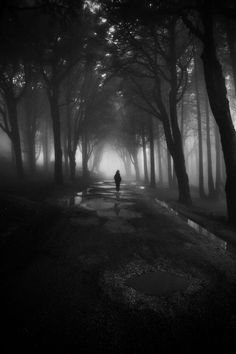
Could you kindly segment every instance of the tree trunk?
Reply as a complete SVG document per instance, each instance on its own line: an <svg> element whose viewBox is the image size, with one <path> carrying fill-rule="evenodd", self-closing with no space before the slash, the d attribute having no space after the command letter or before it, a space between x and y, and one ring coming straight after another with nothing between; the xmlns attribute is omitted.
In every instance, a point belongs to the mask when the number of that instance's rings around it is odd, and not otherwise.
<svg viewBox="0 0 236 354"><path fill-rule="evenodd" d="M184 123L185 119L184 106L184 97L183 95L181 102L181 115L180 130L182 139L183 151L184 149L185 142L184 135Z"/></svg>
<svg viewBox="0 0 236 354"><path fill-rule="evenodd" d="M131 178L132 173L131 172L131 162L130 157L126 155L126 157L124 154L123 159L124 164L127 177L127 178Z"/></svg>
<svg viewBox="0 0 236 354"><path fill-rule="evenodd" d="M207 153L208 171L208 194L210 198L213 198L215 193L214 183L213 179L212 166L212 162L211 145L210 126L210 120L209 107L208 98L206 94L205 104L206 106L206 131L207 135L206 139L207 147Z"/></svg>
<svg viewBox="0 0 236 354"><path fill-rule="evenodd" d="M68 153L69 161L70 173L70 177L71 181L74 181L76 176L76 151L70 150Z"/></svg>
<svg viewBox="0 0 236 354"><path fill-rule="evenodd" d="M171 125L171 130L169 126L168 127L169 121L168 116L165 120L164 129L168 147L173 159L176 175L178 182L179 198L179 202L184 204L191 205L192 203L190 192L189 181L188 176L186 171L185 160L183 150L181 133L178 125L177 106L177 94L178 92L176 64L177 63L176 48L176 36L175 31L176 21L174 20L171 24L169 29L170 33L170 67L171 81L170 79L171 86L169 94L170 119Z"/></svg>
<svg viewBox="0 0 236 354"><path fill-rule="evenodd" d="M61 184L63 183L62 159L61 137L60 118L58 102L58 94L56 88L55 90L54 88L53 93L49 93L49 98L51 114L53 130L54 142L54 154L55 158L54 165L54 179L56 183Z"/></svg>
<svg viewBox="0 0 236 354"><path fill-rule="evenodd" d="M217 200L220 196L221 187L222 183L221 176L221 148L219 130L217 125L215 122L215 130L214 128L215 136L215 155L216 159L215 172L216 176L215 177L215 196Z"/></svg>
<svg viewBox="0 0 236 354"><path fill-rule="evenodd" d="M236 225L236 145L236 135L231 116L230 111L226 87L221 65L220 64L217 57L215 43L213 33L213 21L211 11L205 11L202 13L202 17L204 28L204 44L202 57L207 90L210 104L213 115L218 125L221 139L221 143L225 162L227 178L225 188L227 205L228 217L228 221Z"/></svg>
<svg viewBox="0 0 236 354"><path fill-rule="evenodd" d="M7 103L9 118L9 120L11 128L11 136L12 144L14 152L16 168L18 178L21 180L24 178L24 170L23 163L21 146L18 120L17 109L17 104L15 99L13 98L7 97Z"/></svg>
<svg viewBox="0 0 236 354"><path fill-rule="evenodd" d="M156 185L155 176L155 165L154 148L153 130L153 119L151 115L149 117L149 129L150 147L150 185L153 189Z"/></svg>
<svg viewBox="0 0 236 354"><path fill-rule="evenodd" d="M43 142L42 140L43 151L43 155L44 167L47 173L49 169L49 153L48 130L48 123L46 120L44 123Z"/></svg>
<svg viewBox="0 0 236 354"><path fill-rule="evenodd" d="M201 199L205 198L204 184L203 165L203 154L202 133L202 127L200 103L199 89L198 85L199 85L198 71L198 67L197 56L195 52L194 58L195 68L194 67L195 78L195 82L196 102L197 114L198 134L198 163L199 183L199 195Z"/></svg>
<svg viewBox="0 0 236 354"><path fill-rule="evenodd" d="M133 159L134 167L136 175L136 180L139 181L140 181L140 174L138 162L137 153L135 150L135 153L133 155Z"/></svg>
<svg viewBox="0 0 236 354"><path fill-rule="evenodd" d="M177 188L178 186L178 182L176 173L174 165L174 161L173 163L172 172L172 184L173 188Z"/></svg>
<svg viewBox="0 0 236 354"><path fill-rule="evenodd" d="M34 137L30 136L28 138L28 159L29 171L31 175L35 175L36 169L36 164L35 147L35 141Z"/></svg>
<svg viewBox="0 0 236 354"><path fill-rule="evenodd" d="M161 151L160 136L159 123L158 121L157 127L158 131L157 132L157 152L158 162L157 160L158 164L159 180L159 184L162 185L163 183L163 177L162 168Z"/></svg>
<svg viewBox="0 0 236 354"><path fill-rule="evenodd" d="M103 144L100 144L96 149L94 153L94 156L92 170L94 172L99 172L99 167L102 157L103 148Z"/></svg>
<svg viewBox="0 0 236 354"><path fill-rule="evenodd" d="M88 150L87 141L87 132L85 128L82 135L82 172L83 178L87 179L89 175L88 166L88 153L87 148Z"/></svg>
<svg viewBox="0 0 236 354"><path fill-rule="evenodd" d="M171 156L169 151L167 148L167 171L168 183L170 190L173 186L172 170L171 163Z"/></svg>
<svg viewBox="0 0 236 354"><path fill-rule="evenodd" d="M68 147L67 143L66 134L64 134L63 137L63 148L64 162L64 166L65 174L68 178L69 174L69 158Z"/></svg>
<svg viewBox="0 0 236 354"><path fill-rule="evenodd" d="M233 77L234 81L235 95L236 93L236 43L236 28L235 23L229 20L227 20L226 27L226 31L228 44L229 46L230 54L232 69Z"/></svg>
<svg viewBox="0 0 236 354"><path fill-rule="evenodd" d="M142 140L143 156L144 175L144 180L145 184L148 184L149 180L148 182L148 176L147 159L146 146L145 133L144 126L142 126L142 130L141 134Z"/></svg>

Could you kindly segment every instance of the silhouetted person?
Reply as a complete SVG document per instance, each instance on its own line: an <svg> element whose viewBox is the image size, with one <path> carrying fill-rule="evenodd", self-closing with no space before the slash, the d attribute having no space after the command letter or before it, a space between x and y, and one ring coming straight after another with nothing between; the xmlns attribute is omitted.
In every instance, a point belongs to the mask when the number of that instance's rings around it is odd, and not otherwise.
<svg viewBox="0 0 236 354"><path fill-rule="evenodd" d="M115 176L114 174L114 178L116 186L116 190L119 191L120 189L121 178L119 170L117 170Z"/></svg>

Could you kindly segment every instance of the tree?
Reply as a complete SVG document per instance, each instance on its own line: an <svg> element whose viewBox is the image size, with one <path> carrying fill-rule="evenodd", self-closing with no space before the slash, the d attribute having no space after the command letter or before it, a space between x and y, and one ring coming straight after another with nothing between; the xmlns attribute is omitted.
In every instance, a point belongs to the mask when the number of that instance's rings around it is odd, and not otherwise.
<svg viewBox="0 0 236 354"><path fill-rule="evenodd" d="M12 63L8 63L2 58L3 61L2 64L0 62L0 96L1 94L0 112L2 120L0 124L1 129L7 134L12 143L13 148L15 157L15 160L18 178L21 179L24 177L24 171L22 155L22 150L19 125L17 108L18 104L24 93L26 86L26 74L25 65L17 61L15 63L12 59Z"/></svg>
<svg viewBox="0 0 236 354"><path fill-rule="evenodd" d="M199 181L199 194L201 199L205 198L204 184L203 165L203 148L202 127L202 119L200 103L199 84L199 67L197 59L197 54L195 50L194 61L194 74L196 97L197 118L198 132L198 161Z"/></svg>
<svg viewBox="0 0 236 354"><path fill-rule="evenodd" d="M207 95L206 94L205 102L206 122L206 130L207 138L206 136L207 148L207 154L208 174L208 194L209 198L213 198L215 196L215 192L213 176L212 167L212 162L211 143L211 130L210 121L209 104Z"/></svg>
<svg viewBox="0 0 236 354"><path fill-rule="evenodd" d="M145 27L136 25L131 27L125 24L121 28L118 34L121 43L118 52L121 59L120 65L121 69L129 80L135 94L139 99L140 103L136 101L137 106L162 121L168 148L173 159L179 187L179 200L184 203L191 204L191 200L188 177L186 171L181 136L178 124L177 109L177 103L181 98L187 83L187 68L190 60L191 54L186 46L181 41L177 41L177 33L180 35L179 23L177 23L175 18L172 18L161 26L153 25ZM164 79L167 83L162 83ZM166 100L169 107L166 106Z"/></svg>
<svg viewBox="0 0 236 354"><path fill-rule="evenodd" d="M189 12L183 15L183 20L188 27L201 41L203 45L202 54L201 56L203 64L205 81L210 104L213 115L219 128L223 153L225 162L227 176L225 188L228 214L228 218L231 223L236 223L236 186L235 182L236 178L236 134L231 116L225 81L221 64L217 56L217 51L214 32L215 26L215 14L231 17L235 10L235 6L232 7L227 4L224 6L214 6L212 1L208 1L204 0L198 6L196 3L194 8L200 19L202 24L202 29L195 26L193 22L189 19Z"/></svg>

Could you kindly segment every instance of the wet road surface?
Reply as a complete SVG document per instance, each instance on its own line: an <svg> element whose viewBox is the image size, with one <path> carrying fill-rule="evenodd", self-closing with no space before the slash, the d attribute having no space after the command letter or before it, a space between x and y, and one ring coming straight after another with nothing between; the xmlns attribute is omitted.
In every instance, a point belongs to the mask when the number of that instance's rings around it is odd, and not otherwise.
<svg viewBox="0 0 236 354"><path fill-rule="evenodd" d="M236 278L236 263L235 254L228 251L220 241L197 232L178 216L172 213L146 194L144 186L123 184L119 193L115 192L115 185L110 181L102 181L94 184L85 191L54 200L63 210L62 215L38 248L34 258L27 266L10 275L3 283L4 333L10 353L15 344L26 352L43 353L74 353L79 351L83 353L155 353L158 346L158 353L198 353L205 340L205 347L226 349L229 345L235 345L236 315L235 290Z"/></svg>

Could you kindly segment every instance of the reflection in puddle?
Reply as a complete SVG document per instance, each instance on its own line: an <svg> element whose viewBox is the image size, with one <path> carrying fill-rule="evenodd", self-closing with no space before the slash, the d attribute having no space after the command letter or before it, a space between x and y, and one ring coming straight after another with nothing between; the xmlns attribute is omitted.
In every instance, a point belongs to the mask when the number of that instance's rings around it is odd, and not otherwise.
<svg viewBox="0 0 236 354"><path fill-rule="evenodd" d="M98 210L97 212L98 216L103 217L114 218L119 217L125 219L141 218L142 216L142 214L131 210L126 209L122 209L115 205L113 209L105 210Z"/></svg>
<svg viewBox="0 0 236 354"><path fill-rule="evenodd" d="M184 278L180 276L166 272L162 271L157 271L155 272L149 272L142 275L132 277L126 281L126 285L133 288L138 291L145 294L155 296L164 296L172 294L178 291L182 291L186 290L190 283Z"/></svg>
<svg viewBox="0 0 236 354"><path fill-rule="evenodd" d="M187 218L180 214L169 206L166 202L156 199L155 200L156 202L163 207L167 209L172 214L180 217L191 227L202 235L206 236L209 240L213 241L216 246L222 249L227 250L228 250L229 246L228 243L223 240L207 230L197 223L192 220ZM231 246L230 249L232 251L234 250Z"/></svg>
<svg viewBox="0 0 236 354"><path fill-rule="evenodd" d="M76 196L72 199L74 199L74 205L79 205L82 201L82 197L80 196Z"/></svg>
<svg viewBox="0 0 236 354"><path fill-rule="evenodd" d="M94 186L94 188L101 189L115 189L115 185L101 185L98 187L99 186ZM92 185L91 189L93 187Z"/></svg>
<svg viewBox="0 0 236 354"><path fill-rule="evenodd" d="M93 210L98 210L109 209L114 207L114 203L109 201L107 201L102 198L96 198L98 199L84 200L80 205L80 206L86 209Z"/></svg>

